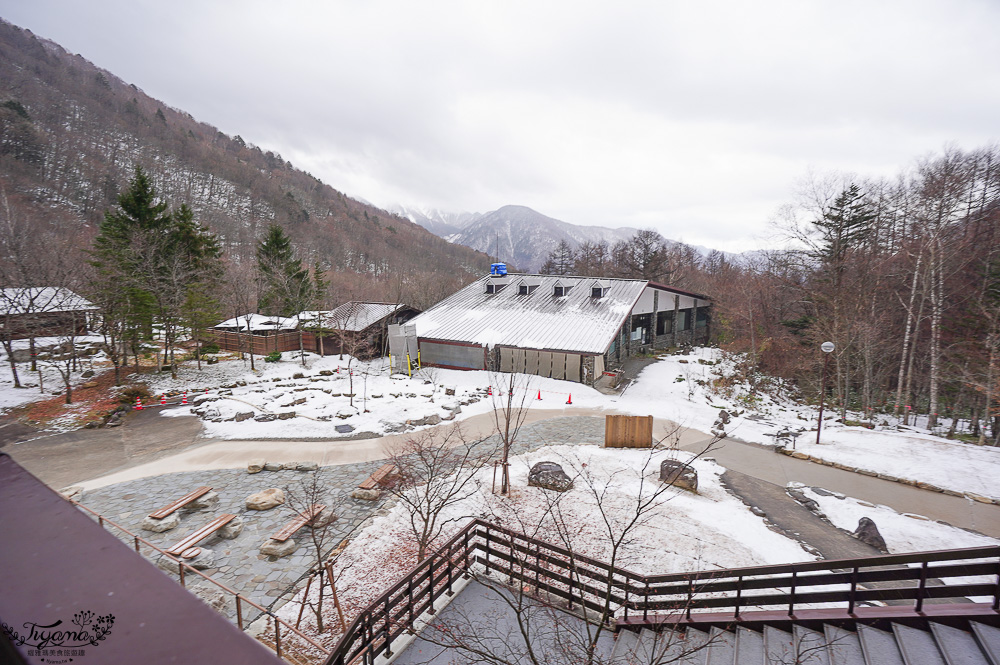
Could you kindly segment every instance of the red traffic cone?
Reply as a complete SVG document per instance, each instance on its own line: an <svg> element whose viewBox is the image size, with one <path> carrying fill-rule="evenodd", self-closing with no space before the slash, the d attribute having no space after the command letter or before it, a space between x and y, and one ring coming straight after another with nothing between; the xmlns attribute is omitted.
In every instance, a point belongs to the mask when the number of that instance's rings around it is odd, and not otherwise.
<svg viewBox="0 0 1000 665"><path fill-rule="evenodd" d="M340 374L341 370L340 366L338 364L337 370L337 374Z"/></svg>
<svg viewBox="0 0 1000 665"><path fill-rule="evenodd" d="M567 402L565 403L568 405L572 405L572 398L571 393L569 393Z"/></svg>
<svg viewBox="0 0 1000 665"><path fill-rule="evenodd" d="M206 388L204 392L206 396L208 395L209 391L207 388Z"/></svg>
<svg viewBox="0 0 1000 665"><path fill-rule="evenodd" d="M138 410L142 410L143 408L141 401L141 398L137 397L136 400L136 404L135 409Z"/></svg>
<svg viewBox="0 0 1000 665"><path fill-rule="evenodd" d="M166 398L165 394L161 394L160 406L165 405L166 405Z"/></svg>
<svg viewBox="0 0 1000 665"><path fill-rule="evenodd" d="M537 396L537 400L541 400L542 399L541 392L539 389Z"/></svg>
<svg viewBox="0 0 1000 665"><path fill-rule="evenodd" d="M188 393L184 392L182 397L182 401L181 404L184 405L188 403L186 394Z"/></svg>
<svg viewBox="0 0 1000 665"><path fill-rule="evenodd" d="M488 396L492 396L493 395L491 386L488 386Z"/></svg>

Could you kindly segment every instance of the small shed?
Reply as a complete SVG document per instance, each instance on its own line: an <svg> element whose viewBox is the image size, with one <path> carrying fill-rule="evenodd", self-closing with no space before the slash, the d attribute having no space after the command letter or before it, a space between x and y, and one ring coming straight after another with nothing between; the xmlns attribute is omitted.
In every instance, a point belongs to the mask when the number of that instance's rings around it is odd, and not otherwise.
<svg viewBox="0 0 1000 665"><path fill-rule="evenodd" d="M88 327L88 317L99 308L69 289L61 287L10 287L0 289L0 335L9 340L86 334Z"/></svg>
<svg viewBox="0 0 1000 665"><path fill-rule="evenodd" d="M384 356L387 342L388 325L404 323L419 314L419 310L401 303L350 301L333 310L325 311L309 311L300 313L301 328L308 333L306 348L322 355L348 353L364 358Z"/></svg>

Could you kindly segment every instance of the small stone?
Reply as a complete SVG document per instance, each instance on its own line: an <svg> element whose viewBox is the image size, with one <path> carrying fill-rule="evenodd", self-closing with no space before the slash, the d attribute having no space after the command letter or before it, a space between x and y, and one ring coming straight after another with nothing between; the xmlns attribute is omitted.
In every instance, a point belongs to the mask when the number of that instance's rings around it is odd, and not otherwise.
<svg viewBox="0 0 1000 665"><path fill-rule="evenodd" d="M141 525L141 529L148 531L159 533L174 529L179 525L180 519L180 513L176 511L162 519L158 519L147 516L143 521Z"/></svg>
<svg viewBox="0 0 1000 665"><path fill-rule="evenodd" d="M284 412L277 415L278 420L286 420L294 418L297 414L293 411L288 412Z"/></svg>
<svg viewBox="0 0 1000 665"><path fill-rule="evenodd" d="M528 473L528 485L556 491L563 492L573 488L573 482L558 463L542 461L535 464Z"/></svg>
<svg viewBox="0 0 1000 665"><path fill-rule="evenodd" d="M883 552L888 552L887 546L874 521L867 517L862 517L859 521L858 526L853 535L858 539L865 543L870 545Z"/></svg>
<svg viewBox="0 0 1000 665"><path fill-rule="evenodd" d="M253 419L257 422L271 422L277 420L278 416L275 414L259 414Z"/></svg>
<svg viewBox="0 0 1000 665"><path fill-rule="evenodd" d="M293 374L292 378L295 379L301 379L306 378L304 374L300 372L296 372L298 373Z"/></svg>
<svg viewBox="0 0 1000 665"><path fill-rule="evenodd" d="M246 498L246 508L249 510L268 510L284 503L285 499L284 492L278 488L271 488L254 494Z"/></svg>
<svg viewBox="0 0 1000 665"><path fill-rule="evenodd" d="M84 493L83 486L70 486L63 489L59 492L65 499L78 501L82 500Z"/></svg>
<svg viewBox="0 0 1000 665"><path fill-rule="evenodd" d="M223 590L217 585L206 582L189 589L189 590L217 611L222 612L226 610L228 601L227 596Z"/></svg>
<svg viewBox="0 0 1000 665"><path fill-rule="evenodd" d="M369 501L376 501L381 497L381 492L376 489L367 489L357 488L351 494L352 498Z"/></svg>
<svg viewBox="0 0 1000 665"><path fill-rule="evenodd" d="M331 376L335 373L334 372L330 370L320 370L319 373L322 376Z"/></svg>
<svg viewBox="0 0 1000 665"><path fill-rule="evenodd" d="M354 410L342 409L336 413L336 417L340 419L347 419L355 415Z"/></svg>
<svg viewBox="0 0 1000 665"><path fill-rule="evenodd" d="M800 459L805 460L809 459L809 455L800 451L792 451L787 454L796 459Z"/></svg>
<svg viewBox="0 0 1000 665"><path fill-rule="evenodd" d="M296 471L305 471L303 472L316 471L318 468L318 463L313 461L305 461L301 462L298 462L295 467Z"/></svg>
<svg viewBox="0 0 1000 665"><path fill-rule="evenodd" d="M82 378L90 378L94 376L95 372L89 369L84 371L81 375Z"/></svg>
<svg viewBox="0 0 1000 665"><path fill-rule="evenodd" d="M85 389L97 388L98 384L97 382L87 382L82 384L78 387Z"/></svg>
<svg viewBox="0 0 1000 665"><path fill-rule="evenodd" d="M331 507L327 507L316 517L312 521L310 527L314 529L322 528L327 526L336 520L336 516Z"/></svg>
<svg viewBox="0 0 1000 665"><path fill-rule="evenodd" d="M262 458L251 459L248 463L247 470L249 474L255 474L260 472L264 469L266 465L266 461Z"/></svg>
<svg viewBox="0 0 1000 665"><path fill-rule="evenodd" d="M283 542L271 539L263 543L260 549L261 554L280 558L291 554L298 548L298 544L295 540L291 538Z"/></svg>
<svg viewBox="0 0 1000 665"><path fill-rule="evenodd" d="M296 462L287 462L282 464L282 470L296 470L297 468L298 463Z"/></svg>
<svg viewBox="0 0 1000 665"><path fill-rule="evenodd" d="M255 416L253 412L241 412L236 414L234 418L236 422L240 422L251 419Z"/></svg>
<svg viewBox="0 0 1000 665"><path fill-rule="evenodd" d="M280 471L282 468L282 463L272 462L268 461L264 466L264 470L269 471Z"/></svg>
<svg viewBox="0 0 1000 665"><path fill-rule="evenodd" d="M209 509L217 505L220 499L218 493L214 491L210 491L186 505L182 510L186 512L192 512Z"/></svg>
<svg viewBox="0 0 1000 665"><path fill-rule="evenodd" d="M697 493L698 487L698 479L696 470L686 463L675 460L666 459L661 462L659 478L661 481L682 489Z"/></svg>
<svg viewBox="0 0 1000 665"><path fill-rule="evenodd" d="M244 527L244 521L242 517L237 516L216 532L220 538L227 539L234 539L240 535Z"/></svg>
<svg viewBox="0 0 1000 665"><path fill-rule="evenodd" d="M446 386L445 389L445 395L450 396L454 396L456 393L456 388L453 386Z"/></svg>
<svg viewBox="0 0 1000 665"><path fill-rule="evenodd" d="M208 548L201 547L198 555L191 559L181 559L187 564L198 570L203 570L214 567L216 557L214 552ZM157 562L157 566L162 569L175 574L179 574L179 564L166 555L162 555Z"/></svg>

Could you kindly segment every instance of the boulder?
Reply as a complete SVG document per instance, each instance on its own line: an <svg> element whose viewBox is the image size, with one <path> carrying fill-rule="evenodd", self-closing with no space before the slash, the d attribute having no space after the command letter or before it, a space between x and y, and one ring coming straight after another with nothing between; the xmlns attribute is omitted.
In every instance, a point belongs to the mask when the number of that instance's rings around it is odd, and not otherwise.
<svg viewBox="0 0 1000 665"><path fill-rule="evenodd" d="M260 548L261 554L280 558L291 554L298 548L298 544L295 540L291 538L283 542L271 539L264 542Z"/></svg>
<svg viewBox="0 0 1000 665"><path fill-rule="evenodd" d="M234 539L240 535L244 527L244 521L241 516L237 516L216 532L219 537L225 539Z"/></svg>
<svg viewBox="0 0 1000 665"><path fill-rule="evenodd" d="M342 409L336 413L336 417L340 419L347 419L354 416L355 414L354 410Z"/></svg>
<svg viewBox="0 0 1000 665"><path fill-rule="evenodd" d="M888 550L886 544L877 527L873 520L867 517L862 517L859 521L858 527L853 534L856 538L869 545L887 554Z"/></svg>
<svg viewBox="0 0 1000 665"><path fill-rule="evenodd" d="M262 458L257 458L249 460L247 467L248 474L255 474L260 472L264 469L266 465L266 461Z"/></svg>
<svg viewBox="0 0 1000 665"><path fill-rule="evenodd" d="M697 493L698 487L698 482L697 473L694 468L683 462L668 459L662 461L660 467L660 473L659 477L661 481L682 489Z"/></svg>
<svg viewBox="0 0 1000 665"><path fill-rule="evenodd" d="M414 421L413 424L417 426L430 425L438 425L441 421L441 416L437 414L431 414L421 419Z"/></svg>
<svg viewBox="0 0 1000 665"><path fill-rule="evenodd" d="M334 372L330 370L320 370L319 373L322 376L331 376L335 373Z"/></svg>
<svg viewBox="0 0 1000 665"><path fill-rule="evenodd" d="M264 466L264 470L269 471L280 471L282 468L282 463L268 461Z"/></svg>
<svg viewBox="0 0 1000 665"><path fill-rule="evenodd" d="M336 516L334 513L332 508L327 507L314 519L310 525L312 529L322 528L327 526L336 520Z"/></svg>
<svg viewBox="0 0 1000 665"><path fill-rule="evenodd" d="M276 414L259 414L253 419L257 422L271 422L277 420L278 418Z"/></svg>
<svg viewBox="0 0 1000 665"><path fill-rule="evenodd" d="M310 461L305 461L297 463L296 470L301 471L316 471L318 468L318 463Z"/></svg>
<svg viewBox="0 0 1000 665"><path fill-rule="evenodd" d="M90 382L86 382L79 386L82 389L87 389L96 388L98 385L98 383L94 381Z"/></svg>
<svg viewBox="0 0 1000 665"><path fill-rule="evenodd" d="M78 486L70 486L62 489L59 492L65 499L70 500L81 501L84 494L84 490L82 486L76 485Z"/></svg>
<svg viewBox="0 0 1000 665"><path fill-rule="evenodd" d="M528 473L528 485L561 492L566 491L573 488L573 482L558 463L543 461L535 464Z"/></svg>
<svg viewBox="0 0 1000 665"><path fill-rule="evenodd" d="M454 396L456 393L456 388L453 386L446 386L445 389L445 395L450 396Z"/></svg>
<svg viewBox="0 0 1000 665"><path fill-rule="evenodd" d="M297 414L293 411L288 412L284 412L277 415L277 420L286 420L294 418Z"/></svg>
<svg viewBox="0 0 1000 665"><path fill-rule="evenodd" d="M192 512L209 509L215 506L219 503L219 496L217 492L210 491L197 499L189 503L182 509L186 512Z"/></svg>
<svg viewBox="0 0 1000 665"><path fill-rule="evenodd" d="M82 378L90 378L94 376L95 372L89 369L84 371L81 375Z"/></svg>
<svg viewBox="0 0 1000 665"><path fill-rule="evenodd" d="M282 465L282 470L297 470L297 467L298 463L296 462L287 462Z"/></svg>
<svg viewBox="0 0 1000 665"><path fill-rule="evenodd" d="M177 510L170 515L162 519L158 519L147 516L143 521L141 525L141 529L157 533L163 532L174 529L179 525L180 519L180 515Z"/></svg>
<svg viewBox="0 0 1000 665"><path fill-rule="evenodd" d="M246 508L249 510L255 510L259 511L268 510L284 503L285 499L284 492L278 488L271 488L251 495L246 498Z"/></svg>
<svg viewBox="0 0 1000 665"><path fill-rule="evenodd" d="M182 559L183 562L198 570L203 570L214 567L216 557L214 551L200 546L200 552L193 559ZM166 555L162 555L157 561L158 567L173 574L179 574L179 564Z"/></svg>
<svg viewBox="0 0 1000 665"><path fill-rule="evenodd" d="M375 501L379 499L381 495L380 491L376 489L367 489L357 488L352 492L351 497L357 499L371 501Z"/></svg>
<svg viewBox="0 0 1000 665"><path fill-rule="evenodd" d="M217 611L223 612L227 609L228 603L227 594L218 586L205 581L189 590Z"/></svg>
<svg viewBox="0 0 1000 665"><path fill-rule="evenodd" d="M254 412L240 412L235 415L235 421L240 422L248 420L254 417Z"/></svg>

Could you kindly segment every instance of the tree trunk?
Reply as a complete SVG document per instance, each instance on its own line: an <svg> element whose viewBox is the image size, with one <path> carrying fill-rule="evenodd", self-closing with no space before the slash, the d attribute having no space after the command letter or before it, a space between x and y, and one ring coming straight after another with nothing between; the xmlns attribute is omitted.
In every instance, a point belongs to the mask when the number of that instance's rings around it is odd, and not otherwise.
<svg viewBox="0 0 1000 665"><path fill-rule="evenodd" d="M907 313L897 381L897 391L894 415L897 419L903 406L903 391L905 372L909 355L909 349L914 322L913 310L917 292L918 279L922 261L922 250L918 255L912 278L909 303L906 307Z"/></svg>
<svg viewBox="0 0 1000 665"><path fill-rule="evenodd" d="M943 309L943 258L937 238L931 247L931 315L931 329L929 404L928 428L934 428L937 424L939 401L940 373L940 351L941 325Z"/></svg>

